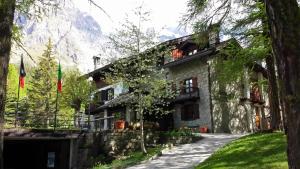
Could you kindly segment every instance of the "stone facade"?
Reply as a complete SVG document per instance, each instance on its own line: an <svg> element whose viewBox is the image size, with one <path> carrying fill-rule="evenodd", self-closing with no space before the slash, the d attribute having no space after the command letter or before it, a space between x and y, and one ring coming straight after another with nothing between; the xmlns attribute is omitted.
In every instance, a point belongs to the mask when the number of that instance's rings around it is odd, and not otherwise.
<svg viewBox="0 0 300 169"><path fill-rule="evenodd" d="M175 104L175 110L173 114L174 122L174 128L187 127L202 127L206 126L210 130L212 129L210 108L210 100L208 71L208 65L205 61L199 60L193 60L193 61L186 63L173 67L167 69L168 74L168 78L173 81L176 85L176 89L179 89L180 85L179 82L188 78L195 77L197 78L197 83L199 90L199 99L192 101L187 100L182 103ZM182 120L181 115L181 110L182 106L191 103L199 103L199 119L187 121Z"/></svg>

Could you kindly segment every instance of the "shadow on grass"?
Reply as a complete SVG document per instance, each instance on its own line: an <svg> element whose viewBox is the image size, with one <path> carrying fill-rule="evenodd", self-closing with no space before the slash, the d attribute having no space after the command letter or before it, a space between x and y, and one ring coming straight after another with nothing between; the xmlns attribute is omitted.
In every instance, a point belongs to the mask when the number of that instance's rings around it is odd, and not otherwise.
<svg viewBox="0 0 300 169"><path fill-rule="evenodd" d="M199 165L196 169L208 169L215 168L219 169L237 168L237 169L242 168L244 169L249 168L272 169L283 169L288 168L287 162L286 151L286 137L281 133L271 133L269 134L254 134L247 136L241 138L229 144L221 149L215 153L208 159Z"/></svg>

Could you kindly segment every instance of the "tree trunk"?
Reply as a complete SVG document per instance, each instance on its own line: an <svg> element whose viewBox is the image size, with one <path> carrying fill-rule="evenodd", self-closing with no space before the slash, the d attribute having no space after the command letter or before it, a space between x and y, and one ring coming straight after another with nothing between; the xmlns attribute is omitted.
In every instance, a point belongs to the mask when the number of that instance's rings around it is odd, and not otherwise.
<svg viewBox="0 0 300 169"><path fill-rule="evenodd" d="M275 70L274 57L272 54L269 54L266 59L266 64L268 72L268 76L269 90L268 88L269 98L270 111L271 119L271 129L274 130L279 130L280 128L280 123L281 119L279 107L279 101L278 88Z"/></svg>
<svg viewBox="0 0 300 169"><path fill-rule="evenodd" d="M141 139L141 149L144 154L148 154L147 153L145 146L144 130L143 117L143 113L140 109L140 125Z"/></svg>
<svg viewBox="0 0 300 169"><path fill-rule="evenodd" d="M269 89L268 90L269 104L270 108L271 124L271 129L274 130L279 130L280 128L280 121L281 121L279 100L278 89L276 73L275 68L275 61L274 57L275 57L271 50L272 49L269 49L267 54L266 61ZM267 47L268 48L270 44L269 45L270 32L269 30L267 17L264 14L261 18L263 29L263 35L266 37L264 43L266 48ZM260 0L261 3L264 3L263 0Z"/></svg>
<svg viewBox="0 0 300 169"><path fill-rule="evenodd" d="M219 87L220 105L222 111L221 116L221 124L220 128L218 132L227 133L231 133L231 131L229 127L230 120L229 113L230 113L228 105L228 95L226 91L226 84L221 84L225 82L218 82Z"/></svg>
<svg viewBox="0 0 300 169"><path fill-rule="evenodd" d="M6 91L7 77L8 71L9 57L11 49L12 28L13 24L15 7L15 0L1 0L0 11L0 130L1 134L0 139L0 168L2 169L3 167L3 137L4 115L5 109Z"/></svg>
<svg viewBox="0 0 300 169"><path fill-rule="evenodd" d="M281 88L285 105L287 122L287 133L288 147L287 151L288 155L288 163L290 169L300 169L300 108L300 42L300 22L299 24L300 16L300 10L296 0L265 0L266 8L270 29L273 49L277 58L279 66L279 70L281 73L280 79L282 84Z"/></svg>

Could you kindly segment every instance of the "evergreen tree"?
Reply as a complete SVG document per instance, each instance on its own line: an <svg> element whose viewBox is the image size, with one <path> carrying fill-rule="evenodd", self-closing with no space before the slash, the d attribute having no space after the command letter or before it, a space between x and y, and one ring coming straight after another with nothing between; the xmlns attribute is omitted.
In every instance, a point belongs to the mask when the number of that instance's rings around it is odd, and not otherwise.
<svg viewBox="0 0 300 169"><path fill-rule="evenodd" d="M31 86L28 89L28 98L30 102L30 112L33 119L32 124L36 126L40 126L47 127L48 124L53 122L52 120L54 116L55 109L56 93L56 89L57 78L56 80L57 72L57 64L53 55L53 51L51 41L50 39L46 46L46 49L40 58L39 62L36 68L32 72L30 79Z"/></svg>
<svg viewBox="0 0 300 169"><path fill-rule="evenodd" d="M9 70L7 84L7 94L5 108L6 112L5 113L5 123L8 124L12 125L14 124L16 107L18 82L18 73L16 68L14 65L10 64L9 66Z"/></svg>

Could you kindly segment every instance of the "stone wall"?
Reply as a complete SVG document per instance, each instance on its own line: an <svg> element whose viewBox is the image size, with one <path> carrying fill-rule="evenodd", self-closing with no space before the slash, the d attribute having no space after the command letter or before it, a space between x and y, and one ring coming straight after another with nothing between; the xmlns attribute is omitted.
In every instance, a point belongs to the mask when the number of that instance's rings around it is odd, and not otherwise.
<svg viewBox="0 0 300 169"><path fill-rule="evenodd" d="M83 169L90 168L101 159L98 158L102 157L109 161L111 159L128 154L130 152L135 151L140 149L140 142L139 144L140 135L139 131L131 131L125 130L123 131L115 132L109 131L105 131L94 133L85 133L81 135L76 139L72 139L70 142L70 168L75 169ZM149 131L145 131L145 138L146 146L151 146L158 143L159 137L159 133L151 132Z"/></svg>
<svg viewBox="0 0 300 169"><path fill-rule="evenodd" d="M111 160L126 155L130 152L136 151L140 150L140 134L139 130L125 130L121 131L109 131L94 133L85 133L76 139L72 139L70 142L70 168L75 169L83 169L90 168L95 165L96 162L103 161L109 162ZM153 131L145 131L145 139L146 147L151 147L160 144L164 144L168 143L173 144L182 144L189 143L197 141L201 139L201 137L191 136L166 136L165 132Z"/></svg>
<svg viewBox="0 0 300 169"><path fill-rule="evenodd" d="M140 133L139 131L131 130L124 130L124 131L108 133L104 137L104 152L108 154L110 156L116 157L125 155L133 151L140 150L141 148L139 140L140 140ZM156 145L158 143L159 137L159 133L149 131L145 131L145 142L146 146Z"/></svg>
<svg viewBox="0 0 300 169"><path fill-rule="evenodd" d="M255 120L255 115L253 107L249 102L245 101L241 101L241 98L247 97L247 92L245 92L245 88L248 88L247 84L244 84L244 79L237 78L236 80L226 84L218 82L217 77L218 75L214 73L212 66L211 69L211 89L213 117L214 128L214 132L223 133L243 133L252 132L255 125L254 118ZM246 76L242 78L250 78Z"/></svg>
<svg viewBox="0 0 300 169"><path fill-rule="evenodd" d="M168 78L172 80L176 83L176 87L179 88L179 82L185 79L193 77L197 77L199 92L200 97L201 98L196 101L199 105L199 119L190 121L182 121L181 118L181 108L183 104L187 104L190 102L186 102L182 104L176 104L175 107L175 112L173 113L174 123L174 127L177 128L186 126L190 127L203 126L207 126L211 131L211 123L210 102L210 98L208 78L208 67L207 63L199 60L193 60L191 62L176 66L168 69L168 73L169 77Z"/></svg>

